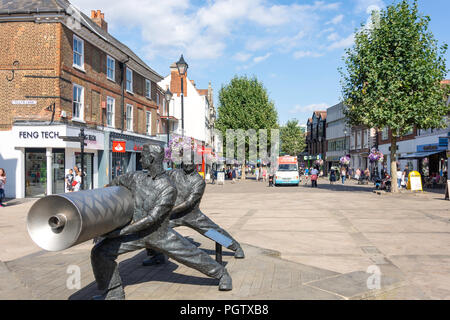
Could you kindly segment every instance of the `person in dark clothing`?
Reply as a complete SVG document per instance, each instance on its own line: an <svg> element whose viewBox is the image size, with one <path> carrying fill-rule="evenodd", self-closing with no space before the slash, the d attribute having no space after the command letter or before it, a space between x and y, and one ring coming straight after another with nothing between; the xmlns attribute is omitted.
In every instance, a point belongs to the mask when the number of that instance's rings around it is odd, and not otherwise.
<svg viewBox="0 0 450 320"><path fill-rule="evenodd" d="M103 236L103 239L94 246L91 252L91 262L98 289L104 291L103 295L94 297L94 299L121 300L125 298L125 294L123 288L116 259L119 255L144 248L150 248L166 254L175 260L199 271L208 276L219 280L219 290L232 290L232 281L226 269L207 254L169 227L170 214L177 199L177 189L173 184L163 167L164 149L158 145L144 145L141 160L143 169L149 172L143 171L125 174L114 179L111 185L122 186L130 190L134 197L134 210L132 222ZM176 212L185 210L186 204L181 202L174 210Z"/></svg>

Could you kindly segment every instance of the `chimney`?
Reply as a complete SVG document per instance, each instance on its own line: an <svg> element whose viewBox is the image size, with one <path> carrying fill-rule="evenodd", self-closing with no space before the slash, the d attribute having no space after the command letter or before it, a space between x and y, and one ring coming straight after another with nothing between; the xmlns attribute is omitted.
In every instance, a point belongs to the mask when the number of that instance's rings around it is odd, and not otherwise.
<svg viewBox="0 0 450 320"><path fill-rule="evenodd" d="M92 10L91 13L91 20L94 22L102 29L106 32L108 32L108 25L106 21L104 19L104 13L101 12L101 10Z"/></svg>

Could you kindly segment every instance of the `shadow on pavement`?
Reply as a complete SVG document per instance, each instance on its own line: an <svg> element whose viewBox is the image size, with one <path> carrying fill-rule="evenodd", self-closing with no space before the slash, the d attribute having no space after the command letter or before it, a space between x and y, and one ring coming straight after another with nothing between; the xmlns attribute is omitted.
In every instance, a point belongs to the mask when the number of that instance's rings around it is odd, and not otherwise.
<svg viewBox="0 0 450 320"><path fill-rule="evenodd" d="M198 286L218 286L218 280L210 278L206 275L201 277L184 275L175 272L179 267L177 264L169 260L164 264L153 266L142 266L142 262L147 256L146 251L144 250L132 257L119 263L120 274L124 288L138 284L150 282L158 282L184 284L190 284ZM103 294L97 288L96 282L94 281L89 284L69 297L69 300L90 300L93 296ZM215 253L214 251L201 249L207 253ZM224 266L226 266L227 262L224 262ZM227 255L225 251L223 255Z"/></svg>
<svg viewBox="0 0 450 320"><path fill-rule="evenodd" d="M330 191L349 192L367 192L372 193L375 188L371 186L370 182L369 185L359 185L345 184L343 185L339 183L336 183L332 185L328 182L327 184L326 180L319 180L318 187L316 188L312 188L310 181L307 185L301 184L300 186L304 188L318 189L326 190Z"/></svg>

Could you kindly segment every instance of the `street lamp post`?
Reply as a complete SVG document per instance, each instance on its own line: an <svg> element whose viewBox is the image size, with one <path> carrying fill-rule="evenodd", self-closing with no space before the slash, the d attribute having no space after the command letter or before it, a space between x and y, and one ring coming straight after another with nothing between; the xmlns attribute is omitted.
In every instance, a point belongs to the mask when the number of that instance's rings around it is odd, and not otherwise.
<svg viewBox="0 0 450 320"><path fill-rule="evenodd" d="M166 127L167 137L167 147L169 147L170 135L169 125L170 107L170 102L172 98L173 94L172 93L168 88L166 92L165 93L166 106L167 112L167 119L166 123L167 129Z"/></svg>
<svg viewBox="0 0 450 320"><path fill-rule="evenodd" d="M182 117L182 135L184 138L184 89L183 76L185 75L188 68L188 64L185 61L183 57L183 55L182 54L178 62L176 63L178 71L180 76L181 84L181 97Z"/></svg>

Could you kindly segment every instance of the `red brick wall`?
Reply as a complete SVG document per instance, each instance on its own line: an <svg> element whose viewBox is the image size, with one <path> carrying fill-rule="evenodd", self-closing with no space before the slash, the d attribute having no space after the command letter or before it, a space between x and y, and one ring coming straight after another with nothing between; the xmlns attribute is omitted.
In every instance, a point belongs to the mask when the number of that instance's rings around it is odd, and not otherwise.
<svg viewBox="0 0 450 320"><path fill-rule="evenodd" d="M37 76L54 77L58 75L58 53L59 41L57 24L36 24L32 22L12 22L10 23L0 23L0 123L0 130L9 130L14 119L21 118L48 120L51 118L51 112L44 110L56 100L48 99L26 98L26 96L57 96L59 91L58 78L32 78L28 76ZM36 100L38 104L26 106L12 104L12 100ZM14 80L10 82L5 79L12 76L11 69L16 69ZM18 67L13 67L13 61L18 61Z"/></svg>

